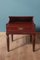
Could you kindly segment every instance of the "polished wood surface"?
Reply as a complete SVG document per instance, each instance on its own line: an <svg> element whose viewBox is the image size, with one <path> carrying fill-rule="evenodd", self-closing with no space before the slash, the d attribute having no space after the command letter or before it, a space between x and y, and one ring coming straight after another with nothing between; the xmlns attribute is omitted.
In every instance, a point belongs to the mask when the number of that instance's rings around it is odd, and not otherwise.
<svg viewBox="0 0 40 60"><path fill-rule="evenodd" d="M10 33L12 37L12 42L13 40L13 34L29 34L34 37L32 37L33 45L33 51L35 51L35 25L33 21L33 16L20 16L22 17L18 16L13 17L15 16L9 16L9 21L6 25L6 29L7 39L7 49L9 52L9 40L8 42L9 38L10 37L8 37Z"/></svg>

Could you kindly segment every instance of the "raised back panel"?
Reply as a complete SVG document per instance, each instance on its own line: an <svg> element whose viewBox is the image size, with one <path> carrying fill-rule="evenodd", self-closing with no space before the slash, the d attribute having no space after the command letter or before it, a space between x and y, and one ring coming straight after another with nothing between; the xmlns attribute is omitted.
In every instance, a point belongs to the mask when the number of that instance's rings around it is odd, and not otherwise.
<svg viewBox="0 0 40 60"><path fill-rule="evenodd" d="M18 17L14 16L16 17L10 16L9 19L9 23L18 22L32 22L33 18L34 17Z"/></svg>

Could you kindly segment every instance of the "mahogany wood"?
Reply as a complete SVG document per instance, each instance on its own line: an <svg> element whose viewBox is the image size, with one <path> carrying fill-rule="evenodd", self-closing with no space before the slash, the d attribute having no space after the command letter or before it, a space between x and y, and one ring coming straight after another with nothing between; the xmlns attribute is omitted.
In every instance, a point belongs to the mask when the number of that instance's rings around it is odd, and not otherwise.
<svg viewBox="0 0 40 60"><path fill-rule="evenodd" d="M6 25L6 29L7 41L7 49L9 52L9 34L11 34L12 40L13 42L13 34L30 34L31 40L32 38L33 46L33 51L35 51L35 25L33 19L35 17L31 16L9 16L9 21Z"/></svg>

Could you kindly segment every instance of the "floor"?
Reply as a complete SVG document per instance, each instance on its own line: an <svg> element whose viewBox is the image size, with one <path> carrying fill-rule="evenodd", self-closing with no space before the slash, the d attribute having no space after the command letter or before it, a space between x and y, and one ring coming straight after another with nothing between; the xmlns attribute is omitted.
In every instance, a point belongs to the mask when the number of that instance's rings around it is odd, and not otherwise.
<svg viewBox="0 0 40 60"><path fill-rule="evenodd" d="M13 38L14 36L14 41L12 43L11 36L12 35L9 35L10 39L10 52L7 52L7 45L6 40L7 42L6 37L7 39L6 34L5 32L0 32L0 60L40 60L40 36L39 32L36 36L36 41L35 52L32 51L32 43L30 43L30 36L28 35L14 35Z"/></svg>

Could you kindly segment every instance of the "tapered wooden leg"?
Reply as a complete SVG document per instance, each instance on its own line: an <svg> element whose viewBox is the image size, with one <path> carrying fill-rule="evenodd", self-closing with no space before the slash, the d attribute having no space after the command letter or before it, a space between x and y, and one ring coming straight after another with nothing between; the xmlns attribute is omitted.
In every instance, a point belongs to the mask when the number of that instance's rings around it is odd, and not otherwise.
<svg viewBox="0 0 40 60"><path fill-rule="evenodd" d="M30 44L32 41L32 35L30 35Z"/></svg>
<svg viewBox="0 0 40 60"><path fill-rule="evenodd" d="M35 50L35 35L32 35L32 39L33 45L33 53Z"/></svg>
<svg viewBox="0 0 40 60"><path fill-rule="evenodd" d="M11 34L12 42L13 40L13 34Z"/></svg>
<svg viewBox="0 0 40 60"><path fill-rule="evenodd" d="M9 53L9 35L7 33L7 50Z"/></svg>

